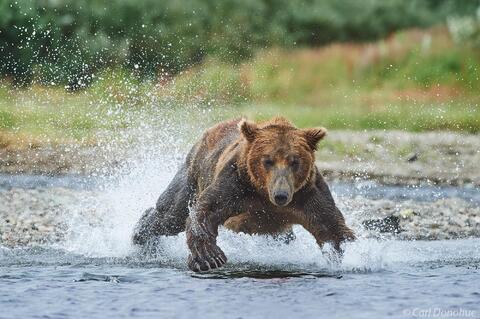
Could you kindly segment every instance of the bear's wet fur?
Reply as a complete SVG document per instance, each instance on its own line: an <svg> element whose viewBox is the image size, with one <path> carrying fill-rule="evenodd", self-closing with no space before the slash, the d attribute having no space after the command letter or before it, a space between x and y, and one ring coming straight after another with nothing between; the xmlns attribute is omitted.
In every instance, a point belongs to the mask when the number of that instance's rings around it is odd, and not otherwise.
<svg viewBox="0 0 480 319"><path fill-rule="evenodd" d="M276 235L291 231L291 225L300 224L314 236L320 247L326 242L331 242L337 251L341 252L340 246L343 241L356 239L353 232L345 223L344 217L336 206L328 187L315 164L315 152L318 143L326 134L325 128L297 129L285 118L275 118L269 121L257 124L243 119L239 119L222 122L207 130L199 142L194 145L183 164L167 188L160 196L155 207L147 210L140 219L134 231L133 240L136 245L144 245L159 235L176 235L185 230L190 254L188 261L189 268L195 271L204 271L222 266L228 260L216 243L219 225L237 232Z"/></svg>

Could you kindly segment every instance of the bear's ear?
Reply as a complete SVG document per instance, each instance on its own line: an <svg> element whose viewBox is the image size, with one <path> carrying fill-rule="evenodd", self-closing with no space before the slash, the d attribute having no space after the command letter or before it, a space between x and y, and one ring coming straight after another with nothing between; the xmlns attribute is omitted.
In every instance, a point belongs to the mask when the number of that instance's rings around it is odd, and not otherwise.
<svg viewBox="0 0 480 319"><path fill-rule="evenodd" d="M311 128L302 130L306 140L308 144L313 151L317 150L317 145L319 141L324 138L327 132L327 131L324 127L321 127L317 128Z"/></svg>
<svg viewBox="0 0 480 319"><path fill-rule="evenodd" d="M238 123L238 127L242 134L246 139L249 142L253 142L253 140L255 140L257 133L259 129L255 123L245 120L247 119L243 119Z"/></svg>

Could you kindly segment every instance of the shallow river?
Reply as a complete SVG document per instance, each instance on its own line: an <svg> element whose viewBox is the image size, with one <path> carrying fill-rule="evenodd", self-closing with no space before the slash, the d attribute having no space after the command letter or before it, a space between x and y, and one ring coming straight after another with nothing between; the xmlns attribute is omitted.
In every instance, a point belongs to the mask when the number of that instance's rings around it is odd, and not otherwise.
<svg viewBox="0 0 480 319"><path fill-rule="evenodd" d="M99 229L80 228L83 234L68 242L35 247L10 249L0 246L0 318L119 318L130 317L171 318L211 317L220 318L381 318L388 316L394 318L480 318L480 239L471 239L440 241L410 241L363 239L345 246L345 256L342 264L332 264L317 247L312 237L300 228L295 229L296 239L288 244L264 237L220 232L219 243L229 258L228 266L214 272L198 274L188 271L185 266L186 251L184 234L160 240L156 253L145 255L128 246L128 233L112 222L101 229L103 233L113 233L104 240L98 236ZM428 201L446 197L460 197L477 206L480 202L478 191L470 189L427 187L387 187L369 183L346 184L338 183L332 186L336 194L376 198L387 198L400 201L405 199ZM96 187L72 178L4 177L0 177L0 188L23 187ZM125 206L120 199L117 206Z"/></svg>

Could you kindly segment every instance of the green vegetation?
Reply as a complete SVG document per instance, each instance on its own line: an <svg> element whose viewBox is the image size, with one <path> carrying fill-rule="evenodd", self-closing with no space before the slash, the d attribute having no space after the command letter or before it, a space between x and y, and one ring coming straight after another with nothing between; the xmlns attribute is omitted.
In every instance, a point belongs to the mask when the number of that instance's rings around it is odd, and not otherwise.
<svg viewBox="0 0 480 319"><path fill-rule="evenodd" d="M469 16L453 16L448 18L447 23L450 32L457 43L466 44L473 47L480 48L480 6L476 11L476 16L467 15Z"/></svg>
<svg viewBox="0 0 480 319"><path fill-rule="evenodd" d="M417 131L432 130L454 130L472 132L480 132L480 97L478 93L480 89L480 52L473 48L465 48L454 44L445 28L438 27L427 31L417 31L400 32L374 44L336 44L317 49L284 50L278 49L263 51L250 62L236 68L220 67L221 63L209 62L177 77L176 83L189 83L190 91L182 97L195 97L197 102L218 104L231 105L239 102L240 106L233 108L235 113L244 113L254 117L267 118L273 115L286 115L301 126L324 125L330 128L349 129L401 129ZM225 95L217 88L209 91L210 78L212 73L224 79L234 79L229 87L230 96Z"/></svg>
<svg viewBox="0 0 480 319"><path fill-rule="evenodd" d="M175 76L166 76L157 80L143 80L140 75L121 68L110 68L97 73L96 80L88 89L76 92L65 91L63 87L34 85L23 89L15 89L7 82L0 82L0 145L29 145L46 141L59 142L73 140L77 143L93 143L105 132L118 132L118 128L136 128L143 122L156 122L163 115L178 116L180 108L195 106L188 116L194 122L200 112L211 112L211 122L231 117L246 116L257 119L264 119L277 115L287 116L299 126L322 125L330 129L397 129L414 131L451 130L475 133L480 133L480 76L480 53L473 47L460 47L453 42L445 28L438 27L425 31L403 31L375 43L347 44L333 44L321 48L288 50L276 48L260 51L252 60L235 66L212 58Z"/></svg>
<svg viewBox="0 0 480 319"><path fill-rule="evenodd" d="M34 83L66 85L71 89L83 88L95 80L98 72L106 68L125 68L143 77L175 74L212 57L225 61L237 63L251 57L260 49L271 47L293 48L318 46L335 41L361 41L377 39L388 35L397 30L409 27L425 27L444 22L448 16L472 14L480 4L479 0L367 0L363 1L353 0L225 0L221 1L211 0L112 0L107 2L99 0L5 0L0 2L0 75L10 77L16 85Z"/></svg>
<svg viewBox="0 0 480 319"><path fill-rule="evenodd" d="M96 134L107 129L111 131L124 125L124 113L111 113L105 105L93 104L91 94L70 94L59 88L51 88L33 87L25 90L11 90L8 98L0 100L0 145L7 145L11 144L26 145L41 143L74 141L88 143L94 142Z"/></svg>

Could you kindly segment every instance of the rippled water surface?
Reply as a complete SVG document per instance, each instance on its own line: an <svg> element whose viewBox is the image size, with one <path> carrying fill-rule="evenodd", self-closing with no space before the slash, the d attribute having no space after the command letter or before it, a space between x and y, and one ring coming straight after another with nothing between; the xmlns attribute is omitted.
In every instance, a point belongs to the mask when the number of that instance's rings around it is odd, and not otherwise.
<svg viewBox="0 0 480 319"><path fill-rule="evenodd" d="M0 318L98 318L147 317L155 318L174 317L188 318L194 316L228 318L283 318L287 317L310 318L354 318L409 317L409 312L424 309L463 310L467 317L474 311L477 319L479 315L480 287L480 266L479 241L473 240L422 242L388 242L364 241L347 247L345 262L340 266L331 266L315 253L313 257L297 255L282 243L274 248L272 243L265 243L279 255L270 262L254 251L243 248L226 268L206 274L196 274L186 270L181 260L174 257L169 261L153 257L146 258L135 254L124 257L88 257L52 248L0 249Z"/></svg>

